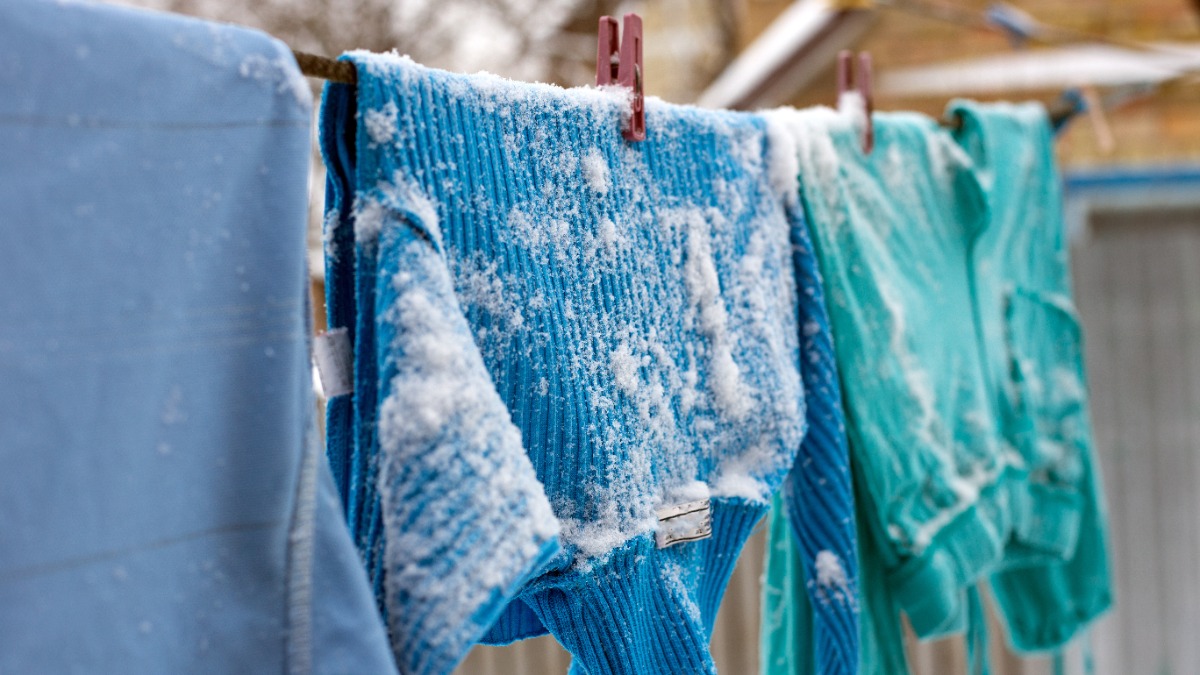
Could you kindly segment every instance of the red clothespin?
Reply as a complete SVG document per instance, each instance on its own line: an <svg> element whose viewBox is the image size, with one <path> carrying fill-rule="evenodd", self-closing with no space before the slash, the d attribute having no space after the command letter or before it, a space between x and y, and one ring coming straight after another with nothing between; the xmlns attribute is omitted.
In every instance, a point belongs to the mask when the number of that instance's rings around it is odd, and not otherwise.
<svg viewBox="0 0 1200 675"><path fill-rule="evenodd" d="M642 42L643 37L642 20L638 14L629 13L624 16L623 43L618 35L616 18L604 16L599 19L596 86L615 84L633 89L632 111L628 125L623 131L624 138L631 141L645 140L644 95Z"/></svg>
<svg viewBox="0 0 1200 675"><path fill-rule="evenodd" d="M868 52L859 53L857 74L854 68L854 58L852 52L848 50L842 50L838 56L837 79L839 108L842 104L844 95L850 91L852 87L857 88L862 104L865 121L862 133L862 145L864 153L869 154L873 149L874 144L872 76L872 59Z"/></svg>

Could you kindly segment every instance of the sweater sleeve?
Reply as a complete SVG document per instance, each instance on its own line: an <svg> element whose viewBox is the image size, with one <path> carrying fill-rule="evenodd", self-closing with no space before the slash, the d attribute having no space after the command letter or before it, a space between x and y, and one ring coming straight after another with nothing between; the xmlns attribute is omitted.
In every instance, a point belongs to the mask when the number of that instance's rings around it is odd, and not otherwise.
<svg viewBox="0 0 1200 675"><path fill-rule="evenodd" d="M559 551L558 522L523 447L521 436L488 373L455 293L451 274L439 248L436 217L416 195L394 190L378 201L360 194L355 216L355 232L371 232L377 240L359 241L360 253L378 260L374 275L375 362L378 369L373 483L378 495L379 524L367 545L381 555L377 564L391 641L402 673L448 673L491 625L511 598Z"/></svg>
<svg viewBox="0 0 1200 675"><path fill-rule="evenodd" d="M801 323L801 374L805 391L807 430L795 463L784 486L787 512L801 553L806 577L805 584L815 614L814 629L817 668L819 673L856 673L858 669L858 602L857 557L853 496L844 418L835 357L820 275L805 221L799 213L793 217L792 241Z"/></svg>

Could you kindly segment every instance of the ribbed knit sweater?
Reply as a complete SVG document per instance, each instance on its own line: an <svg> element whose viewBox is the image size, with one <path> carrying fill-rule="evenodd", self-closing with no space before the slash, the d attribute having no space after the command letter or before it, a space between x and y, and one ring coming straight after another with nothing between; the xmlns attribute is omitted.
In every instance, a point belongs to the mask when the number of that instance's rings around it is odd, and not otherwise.
<svg viewBox="0 0 1200 675"><path fill-rule="evenodd" d="M500 644L550 631L575 657L574 673L701 673L714 671L707 647L717 606L742 544L792 467L805 429L805 359L818 364L816 379L830 380L830 352L810 348L828 335L819 304L797 303L815 293L811 278L798 298L793 256L812 258L806 248L795 248L786 204L795 199L795 154L772 155L769 128L760 117L648 103L646 142L627 143L619 132L628 97L619 90L567 89L434 71L397 57L354 54L358 87L329 86L322 123L332 206L327 224L331 320L354 329L357 354L355 395L330 409L330 455L347 495L349 518L382 597L402 670L445 673L476 638ZM806 535L822 558L829 617L841 612L839 634L853 638L853 546L844 452L830 443L807 451L814 472L830 469L831 494L800 511L833 526ZM661 509L710 500L711 537L668 544L663 535L689 536L707 514L660 521ZM796 499L806 499L823 477L797 478ZM810 392L809 406L830 410L826 389ZM501 456L507 469L501 481L489 468ZM852 673L853 643L838 658Z"/></svg>

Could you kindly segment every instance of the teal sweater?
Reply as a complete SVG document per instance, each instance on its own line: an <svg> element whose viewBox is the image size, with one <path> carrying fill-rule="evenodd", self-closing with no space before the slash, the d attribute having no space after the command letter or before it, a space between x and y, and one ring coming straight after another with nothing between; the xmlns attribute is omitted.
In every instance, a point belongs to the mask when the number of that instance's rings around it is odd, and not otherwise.
<svg viewBox="0 0 1200 675"><path fill-rule="evenodd" d="M1072 301L1068 243L1062 215L1061 186L1054 160L1052 131L1042 105L978 104L962 101L950 106L965 121L957 139L971 156L988 198L991 222L976 251L978 281L976 297L1002 440L1020 455L1025 476L1010 500L1018 527L1005 558L1010 569L993 576L992 587L1015 647L1028 651L1057 649L1111 605L1112 593L1103 502L1089 416L1081 325Z"/></svg>
<svg viewBox="0 0 1200 675"><path fill-rule="evenodd" d="M962 589L989 577L1015 647L1025 650L1057 649L1111 603L1102 500L1091 445L1079 324L1072 308L1060 196L1049 125L1041 107L984 106L961 102L951 108L965 117L963 130L954 140L929 120L913 116L876 115L879 140L874 154L866 158L858 148L850 123L828 111L805 111L792 126L809 144L805 196L830 290L831 311L846 390L861 528L861 556L863 673L895 673L907 670L894 616L907 611L919 635L963 629L970 605ZM947 425L972 421L973 433L957 433L946 457L969 457L971 449L997 453L1006 469L932 539L933 557L958 561L949 572L905 551L902 528L885 527L887 515L870 505L903 503L903 485L928 447L912 443L894 416L930 382ZM805 602L792 579L803 568L786 528L773 521L764 596L764 674L812 672L801 645L809 640ZM930 348L921 362L928 376L900 378L890 386L870 379L871 369L887 374L888 364L906 359L897 349L842 347L853 336L881 336L881 325L897 326L886 297L891 286L917 287L926 279L933 280L922 292L903 295L902 307L918 312L938 307L910 338ZM972 360L974 351L979 364L969 386L948 384L950 364ZM929 225L940 225L939 233L958 233L958 245L946 247L926 238ZM957 526L973 510L969 520L988 524L982 531ZM930 608L946 620L930 631ZM875 364L854 371L854 362L871 358ZM962 562L979 562L968 575ZM919 574L896 574L915 565ZM966 291L945 293L948 283ZM870 433L891 424L890 433Z"/></svg>
<svg viewBox="0 0 1200 675"><path fill-rule="evenodd" d="M845 400L847 424L856 481L856 500L880 557L862 564L882 566L887 592L905 611L918 635L933 636L961 629L965 623L964 589L1000 564L1012 525L1005 503L1016 468L996 437L972 302L974 248L987 225L987 205L965 153L931 119L909 114L876 114L876 148L870 156L862 153L857 131L847 117L826 109L779 114L788 120L798 140L802 196L824 276Z"/></svg>

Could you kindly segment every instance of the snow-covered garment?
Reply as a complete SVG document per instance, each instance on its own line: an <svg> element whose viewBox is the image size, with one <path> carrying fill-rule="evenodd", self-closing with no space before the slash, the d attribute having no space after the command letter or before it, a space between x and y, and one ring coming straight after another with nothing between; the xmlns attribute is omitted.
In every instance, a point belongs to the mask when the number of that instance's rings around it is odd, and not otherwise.
<svg viewBox="0 0 1200 675"><path fill-rule="evenodd" d="M798 286L798 305L805 322L802 328L801 374L806 398L806 419L808 424L801 449L774 508L786 509L795 541L793 562L800 573L793 581L796 594L804 596L806 612L805 658L826 675L859 673L860 616L858 574L859 556L852 481L842 396L823 283L799 194L790 204L794 271ZM773 127L774 152L796 156L787 130Z"/></svg>
<svg viewBox="0 0 1200 675"><path fill-rule="evenodd" d="M336 489L320 454L309 362L305 233L312 97L286 46L260 33L176 16L90 3L8 0L0 4L0 237L4 319L0 334L0 673L395 673L384 627L338 506Z"/></svg>
<svg viewBox="0 0 1200 675"><path fill-rule="evenodd" d="M874 541L861 545L877 554L861 558L862 593L867 612L886 612L896 604L906 612L918 636L931 636L961 630L967 622L966 588L1000 564L1013 525L1005 503L1008 482L1016 476L1013 460L997 441L972 304L972 251L987 222L986 203L965 153L930 119L915 115L875 115L876 145L873 154L863 155L854 119L827 109L775 112L776 119L793 130L799 152L801 192L824 278L844 392L848 433L856 474L856 503ZM898 632L878 639L885 649L869 660L887 663L899 654ZM863 662L868 672L878 664ZM875 622L885 631L889 622Z"/></svg>
<svg viewBox="0 0 1200 675"><path fill-rule="evenodd" d="M1008 499L1017 529L1006 553L1007 567L1020 568L999 573L992 579L993 590L1016 647L1027 651L1058 648L1111 605L1112 592L1100 485L1095 463L1083 360L1082 328L1072 300L1067 237L1062 216L1061 185L1054 162L1051 126L1042 105L977 104L960 100L949 108L964 121L957 140L971 157L989 202L990 222L975 251L977 273L976 300L1002 439L1021 456L1024 476Z"/></svg>
<svg viewBox="0 0 1200 675"><path fill-rule="evenodd" d="M761 117L648 103L646 142L626 143L619 130L629 98L618 90L567 89L433 71L396 57L354 53L358 86L328 86L322 124L331 209L326 232L332 322L354 329L356 391L331 408L329 450L349 506L348 517L376 582L401 666L416 672L446 672L476 639L500 644L550 632L574 655L576 673L712 672L708 643L715 612L740 548L793 464L806 426L800 347L806 331L825 330L823 317L800 316L786 202L794 200L795 164L790 151L776 164ZM834 526L809 538L825 550L826 586L817 591L853 623L853 540L843 459L829 483L841 491L841 512L824 515ZM659 522L659 510L700 502L697 512L681 520ZM658 538L703 532L710 519L711 537L659 546ZM815 458L838 452L835 447L809 450Z"/></svg>

